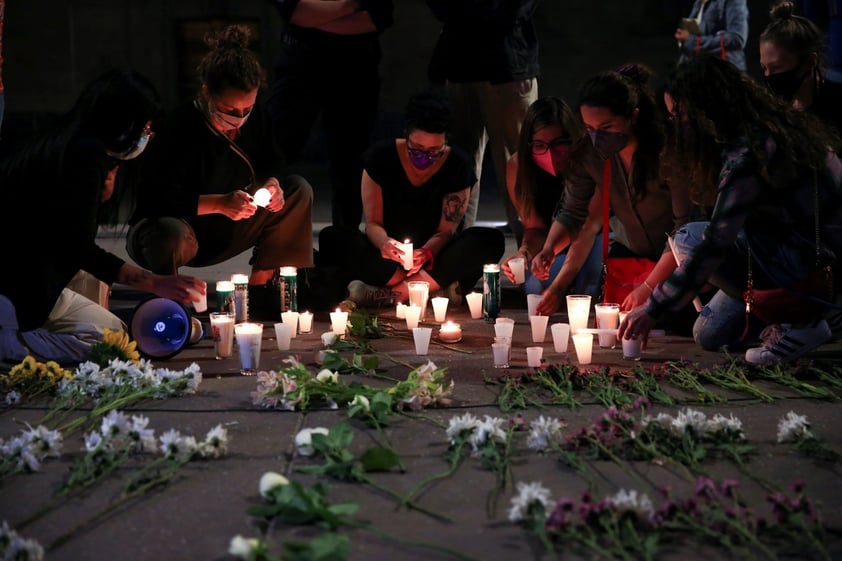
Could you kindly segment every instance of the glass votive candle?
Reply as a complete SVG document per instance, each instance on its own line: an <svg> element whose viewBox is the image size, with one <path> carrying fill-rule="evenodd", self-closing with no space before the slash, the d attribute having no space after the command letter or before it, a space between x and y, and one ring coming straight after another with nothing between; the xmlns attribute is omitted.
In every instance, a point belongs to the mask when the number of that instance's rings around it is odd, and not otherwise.
<svg viewBox="0 0 842 561"><path fill-rule="evenodd" d="M477 292L471 292L465 296L470 313L472 319L478 319L482 318L482 301L483 297L481 293Z"/></svg>
<svg viewBox="0 0 842 561"><path fill-rule="evenodd" d="M595 319L597 328L604 329L616 329L619 325L619 315L620 305L615 303L597 303L595 306ZM598 336L599 344L600 348L614 348L616 344L616 335L612 333L606 333L600 332Z"/></svg>
<svg viewBox="0 0 842 561"><path fill-rule="evenodd" d="M446 312L449 301L449 299L445 297L435 297L431 299L434 312L434 317L435 321L440 323L445 321L446 316Z"/></svg>
<svg viewBox="0 0 842 561"><path fill-rule="evenodd" d="M404 304L400 302L398 302L396 306L396 317L399 319L405 319L405 314L407 306L407 305Z"/></svg>
<svg viewBox="0 0 842 561"><path fill-rule="evenodd" d="M549 318L549 316L534 315L530 316L530 320L533 342L538 343L544 342Z"/></svg>
<svg viewBox="0 0 842 561"><path fill-rule="evenodd" d="M494 328L496 336L500 336L512 338L514 329L515 323L514 319L505 317L500 317L495 320Z"/></svg>
<svg viewBox="0 0 842 561"><path fill-rule="evenodd" d="M281 313L282 322L288 324L292 325L292 330L291 337L294 338L297 336L299 313L294 311L286 311Z"/></svg>
<svg viewBox="0 0 842 561"><path fill-rule="evenodd" d="M588 327L588 322L590 309L591 295L567 295L566 298L568 317L571 333L577 334L579 329L583 329Z"/></svg>
<svg viewBox="0 0 842 561"><path fill-rule="evenodd" d="M543 347L537 346L526 347L527 363L528 367L540 367L543 353Z"/></svg>
<svg viewBox="0 0 842 561"><path fill-rule="evenodd" d="M641 340L637 338L628 339L624 338L621 340L622 344L623 358L627 360L639 361L641 357Z"/></svg>
<svg viewBox="0 0 842 561"><path fill-rule="evenodd" d="M592 357L593 335L589 333L576 333L572 336L578 360L581 365L586 365L591 363Z"/></svg>
<svg viewBox="0 0 842 561"><path fill-rule="evenodd" d="M335 311L330 313L331 325L333 333L340 336L344 335L346 330L348 313L340 310L338 307Z"/></svg>
<svg viewBox="0 0 842 561"><path fill-rule="evenodd" d="M299 312L298 323L298 331L303 334L312 332L313 313L309 311Z"/></svg>
<svg viewBox="0 0 842 561"><path fill-rule="evenodd" d="M461 341L462 337L462 332L460 324L451 321L447 321L440 326L439 335L439 341L446 343L453 343Z"/></svg>

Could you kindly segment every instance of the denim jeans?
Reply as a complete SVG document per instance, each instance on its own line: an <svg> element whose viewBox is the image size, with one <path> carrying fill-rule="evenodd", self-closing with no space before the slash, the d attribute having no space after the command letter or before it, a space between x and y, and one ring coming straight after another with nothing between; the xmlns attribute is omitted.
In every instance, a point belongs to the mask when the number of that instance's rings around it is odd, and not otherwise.
<svg viewBox="0 0 842 561"><path fill-rule="evenodd" d="M601 252L602 234L598 234L595 239L591 250L581 269L574 279L572 286L573 293L591 295L595 302L599 296L601 288L600 282L602 277L602 257ZM548 279L543 281L532 275L530 271L526 270L526 279L524 285L524 294L542 294L552 281L559 273L568 253L564 251L556 256L551 265Z"/></svg>

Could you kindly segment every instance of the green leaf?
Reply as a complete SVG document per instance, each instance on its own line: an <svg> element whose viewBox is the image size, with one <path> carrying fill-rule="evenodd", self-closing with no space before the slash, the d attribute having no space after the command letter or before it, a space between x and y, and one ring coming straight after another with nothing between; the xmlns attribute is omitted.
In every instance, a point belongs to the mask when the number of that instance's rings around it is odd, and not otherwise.
<svg viewBox="0 0 842 561"><path fill-rule="evenodd" d="M345 561L348 557L350 546L350 539L344 534L326 533L308 542L286 542L283 546L284 552L283 561Z"/></svg>
<svg viewBox="0 0 842 561"><path fill-rule="evenodd" d="M366 472L383 471L387 471L399 465L399 458L392 450L381 447L375 447L367 450L363 453L360 459L363 468Z"/></svg>

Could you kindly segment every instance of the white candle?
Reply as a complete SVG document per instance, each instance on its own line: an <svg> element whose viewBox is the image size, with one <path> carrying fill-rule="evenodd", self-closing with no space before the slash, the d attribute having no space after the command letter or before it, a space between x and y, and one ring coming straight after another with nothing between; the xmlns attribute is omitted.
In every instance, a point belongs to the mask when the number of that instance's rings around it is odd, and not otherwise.
<svg viewBox="0 0 842 561"><path fill-rule="evenodd" d="M298 322L299 332L303 334L306 333L310 333L312 330L313 313L309 311L306 311L299 313Z"/></svg>
<svg viewBox="0 0 842 561"><path fill-rule="evenodd" d="M402 249L404 253L403 258L403 265L404 269L408 271L412 268L413 262L413 245L407 238L402 245Z"/></svg>
<svg viewBox="0 0 842 561"><path fill-rule="evenodd" d="M533 315L535 316L530 316L530 321L532 333L532 338L533 342L538 343L544 342L546 333L546 329L548 324L549 316Z"/></svg>
<svg viewBox="0 0 842 561"><path fill-rule="evenodd" d="M407 306L403 303L399 302L396 307L396 317L399 319L405 319L405 314Z"/></svg>
<svg viewBox="0 0 842 561"><path fill-rule="evenodd" d="M446 343L453 343L461 341L462 337L462 332L460 324L449 321L443 323L439 332L439 340Z"/></svg>
<svg viewBox="0 0 842 561"><path fill-rule="evenodd" d="M568 321L570 325L571 332L575 334L582 328L587 328L590 308L591 296L587 295L567 295L566 298L568 317Z"/></svg>
<svg viewBox="0 0 842 561"><path fill-rule="evenodd" d="M578 360L581 365L586 365L591 363L592 355L593 335L586 333L577 333L572 336Z"/></svg>
<svg viewBox="0 0 842 561"><path fill-rule="evenodd" d="M522 257L517 257L509 260L508 264L514 278L514 284L523 284L525 281L525 259Z"/></svg>
<svg viewBox="0 0 842 561"><path fill-rule="evenodd" d="M414 304L411 304L405 308L405 317L407 329L410 330L418 326L420 318L421 312L421 307Z"/></svg>
<svg viewBox="0 0 842 561"><path fill-rule="evenodd" d="M263 325L258 323L253 323L245 322L234 325L234 333L238 346L239 355L241 364L241 374L246 375L254 375L259 367L260 354L262 343Z"/></svg>
<svg viewBox="0 0 842 561"><path fill-rule="evenodd" d="M420 310L420 319L424 320L426 311L429 293L429 283L425 281L411 281L407 283L410 304L419 306Z"/></svg>
<svg viewBox="0 0 842 561"><path fill-rule="evenodd" d="M475 291L470 293L465 296L467 303L469 307L470 313L472 319L480 319L482 316L482 300L483 296L482 293L476 292Z"/></svg>
<svg viewBox="0 0 842 561"><path fill-rule="evenodd" d="M269 204L271 197L271 192L266 188L262 187L257 190L253 196L253 202L256 206L261 207L265 207Z"/></svg>
<svg viewBox="0 0 842 561"><path fill-rule="evenodd" d="M344 335L346 330L348 313L340 310L338 307L335 312L330 312L331 324L333 333L340 336Z"/></svg>
<svg viewBox="0 0 842 561"><path fill-rule="evenodd" d="M446 317L446 312L449 301L448 297L435 297L431 299L434 312L435 321L440 322L444 322Z"/></svg>
<svg viewBox="0 0 842 561"><path fill-rule="evenodd" d="M613 303L599 303L595 305L595 318L597 327L603 329L616 329L619 325L619 317L620 305ZM599 346L603 348L613 348L616 344L616 339L615 334L609 333L599 333Z"/></svg>
<svg viewBox="0 0 842 561"><path fill-rule="evenodd" d="M292 327L292 332L291 337L295 338L297 335L298 322L299 318L299 313L294 311L287 311L281 313L282 322L286 324L290 324Z"/></svg>
<svg viewBox="0 0 842 561"><path fill-rule="evenodd" d="M240 285L244 284L247 285L249 280L248 275L244 274L232 274L231 278L231 282L235 285Z"/></svg>

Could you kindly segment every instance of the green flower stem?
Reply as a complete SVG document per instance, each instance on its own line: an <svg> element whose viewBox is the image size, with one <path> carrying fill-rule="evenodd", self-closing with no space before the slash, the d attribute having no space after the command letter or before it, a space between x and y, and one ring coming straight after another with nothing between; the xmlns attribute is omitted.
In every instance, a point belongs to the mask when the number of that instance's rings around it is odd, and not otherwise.
<svg viewBox="0 0 842 561"><path fill-rule="evenodd" d="M399 501L401 505L419 512L442 522L452 523L454 521L451 518L427 509L414 502L405 500L397 493L376 483L368 477L364 475L360 475L359 478L360 481L373 487L379 491Z"/></svg>
<svg viewBox="0 0 842 561"><path fill-rule="evenodd" d="M382 428L375 415L369 413L368 417L375 427L375 428L382 439L382 441L387 445L383 447L390 450L396 456L398 463L398 467L401 473L406 473L407 469L399 455L395 451L390 439Z"/></svg>
<svg viewBox="0 0 842 561"><path fill-rule="evenodd" d="M462 451L466 440L459 438L451 451L450 458L450 467L445 471L428 477L417 483L401 501L401 505L406 505L419 493L428 485L436 481L450 477L454 474L462 458Z"/></svg>
<svg viewBox="0 0 842 561"><path fill-rule="evenodd" d="M398 544L426 549L442 553L462 561L479 561L477 559L452 549L433 543L419 541L400 538L371 525L352 521L348 522L349 526L370 532L384 539Z"/></svg>
<svg viewBox="0 0 842 561"><path fill-rule="evenodd" d="M725 367L716 367L713 371L703 370L699 370L699 375L708 381L716 385L724 388L747 393L765 402L773 402L776 398L765 392L747 379L742 368L734 362Z"/></svg>
<svg viewBox="0 0 842 561"><path fill-rule="evenodd" d="M653 487L652 483L644 479L631 464L618 456L606 446L598 439L594 439L593 441L597 448L602 452L612 461L622 468L624 472L629 473L641 487Z"/></svg>
<svg viewBox="0 0 842 561"><path fill-rule="evenodd" d="M727 401L727 399L709 390L697 380L697 371L674 364L670 364L670 369L668 375L668 379L670 382L694 395L698 401L705 403L721 403Z"/></svg>
<svg viewBox="0 0 842 561"><path fill-rule="evenodd" d="M502 456L496 443L489 442L487 444L495 447L493 468L496 474L496 484L489 493L487 499L487 513L490 519L496 518L496 507L500 492L508 487L511 478L510 457L510 451L512 439L512 429L508 429L506 437L506 440L503 446Z"/></svg>
<svg viewBox="0 0 842 561"><path fill-rule="evenodd" d="M576 453L566 450L554 443L554 451L558 453L563 461L572 467L581 476L585 479L591 493L595 493L597 488L596 482L592 475L593 469L586 469L585 463L579 457Z"/></svg>

